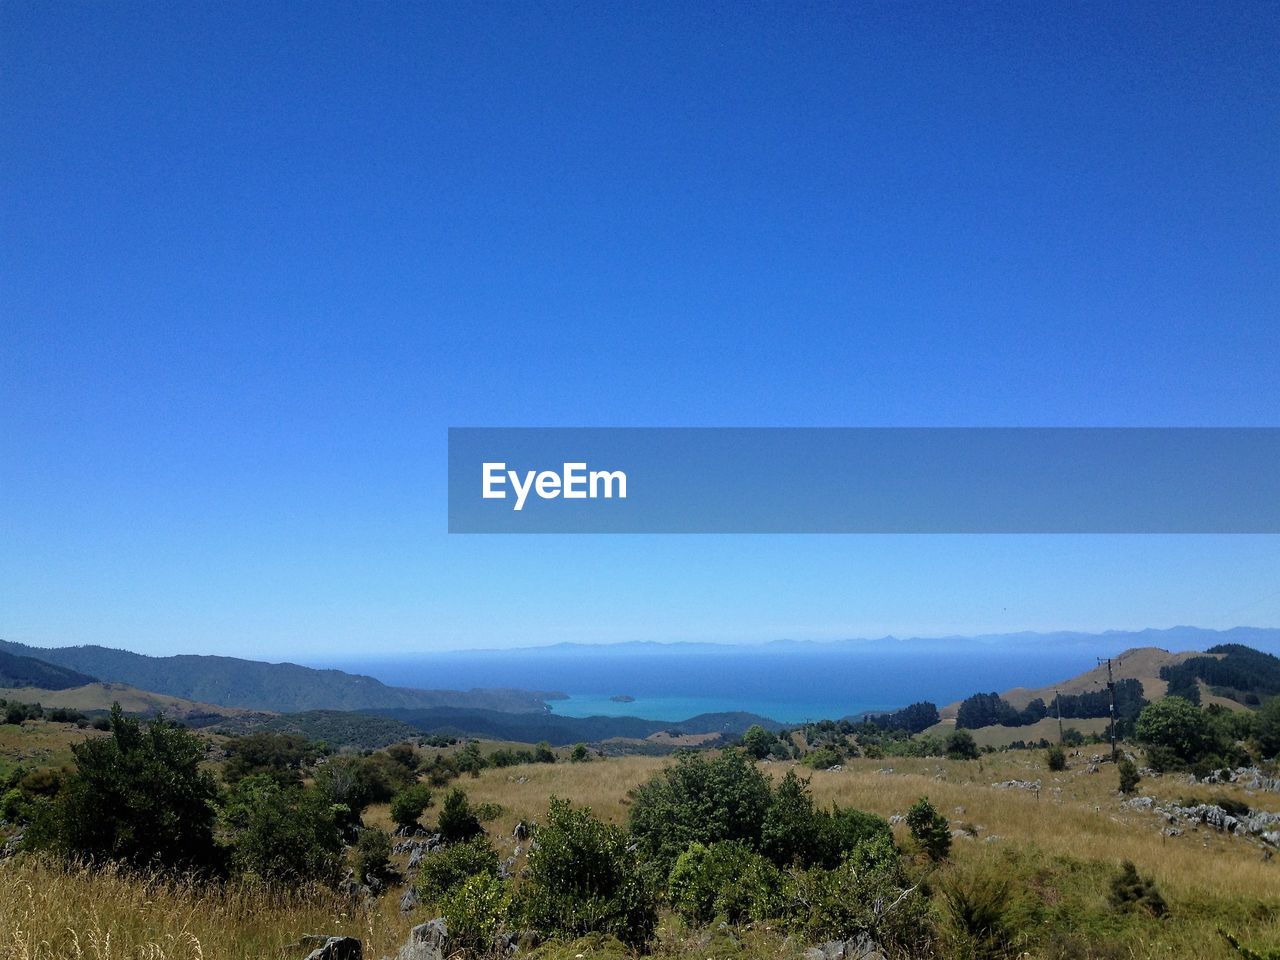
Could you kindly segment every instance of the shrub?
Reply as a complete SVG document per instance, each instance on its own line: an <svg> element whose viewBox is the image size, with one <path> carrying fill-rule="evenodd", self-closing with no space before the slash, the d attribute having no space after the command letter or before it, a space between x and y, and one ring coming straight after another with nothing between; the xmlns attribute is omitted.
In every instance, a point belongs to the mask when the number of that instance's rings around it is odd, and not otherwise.
<svg viewBox="0 0 1280 960"><path fill-rule="evenodd" d="M376 828L367 828L361 831L356 847L356 874L361 883L377 886L387 879L391 872L390 859L392 848L390 836L383 830Z"/></svg>
<svg viewBox="0 0 1280 960"><path fill-rule="evenodd" d="M668 878L668 895L674 909L690 924L705 924L718 916L732 923L770 919L779 915L783 904L778 894L783 876L770 861L739 843L723 842L709 846L695 842L678 858Z"/></svg>
<svg viewBox="0 0 1280 960"><path fill-rule="evenodd" d="M511 895L505 883L490 873L479 873L470 877L445 898L442 907L448 933L450 949L454 952L482 956L490 955L494 950L496 937L506 925L511 903Z"/></svg>
<svg viewBox="0 0 1280 960"><path fill-rule="evenodd" d="M964 872L952 874L942 885L942 897L948 918L964 946L963 953L978 960L1011 955L1017 927L1013 912L1013 886L1011 880L1003 874L981 869L971 869Z"/></svg>
<svg viewBox="0 0 1280 960"><path fill-rule="evenodd" d="M741 739L743 750L750 756L758 760L763 759L771 753L778 741L776 736L758 724L754 724L744 733Z"/></svg>
<svg viewBox="0 0 1280 960"><path fill-rule="evenodd" d="M461 789L455 788L446 795L439 817L438 830L444 843L454 843L466 841L483 834L484 831L479 819L473 811L465 794Z"/></svg>
<svg viewBox="0 0 1280 960"><path fill-rule="evenodd" d="M843 763L845 759L844 754L833 745L825 745L807 753L800 762L811 769L820 770L828 770Z"/></svg>
<svg viewBox="0 0 1280 960"><path fill-rule="evenodd" d="M1052 745L1046 752L1046 756L1048 767L1050 771L1059 772L1067 770L1067 761L1065 752L1061 745Z"/></svg>
<svg viewBox="0 0 1280 960"><path fill-rule="evenodd" d="M487 801L479 804L474 807L474 812L477 819L482 823L489 823L495 820L504 813L504 807L500 804L495 802Z"/></svg>
<svg viewBox="0 0 1280 960"><path fill-rule="evenodd" d="M570 755L570 761L576 763L590 761L590 756L584 743L578 743L573 748Z"/></svg>
<svg viewBox="0 0 1280 960"><path fill-rule="evenodd" d="M1168 696L1144 707L1138 718L1136 729L1137 738L1142 742L1166 752L1159 755L1162 762L1168 764L1171 760L1183 764L1191 764L1216 751L1217 743L1210 720L1200 708L1179 696Z"/></svg>
<svg viewBox="0 0 1280 960"><path fill-rule="evenodd" d="M1130 758L1124 757L1118 761L1117 766L1119 789L1123 794L1130 794L1134 793L1140 780L1140 776L1136 765Z"/></svg>
<svg viewBox="0 0 1280 960"><path fill-rule="evenodd" d="M367 773L361 758L352 756L338 756L330 759L318 769L315 779L316 786L332 805L341 808L337 817L340 827L349 828L359 825L364 810L374 801Z"/></svg>
<svg viewBox="0 0 1280 960"><path fill-rule="evenodd" d="M410 829L417 827L421 817L432 801L432 790L425 784L415 784L402 790L392 798L390 813L393 822L400 827Z"/></svg>
<svg viewBox="0 0 1280 960"><path fill-rule="evenodd" d="M223 812L223 819L230 835L232 864L240 874L273 882L292 884L311 882L336 884L341 871L343 845L338 821L333 807L321 792L282 785L274 778L260 774L241 780L229 797Z"/></svg>
<svg viewBox="0 0 1280 960"><path fill-rule="evenodd" d="M1274 696L1265 703L1258 714L1255 725L1255 737L1261 758L1280 758L1280 696Z"/></svg>
<svg viewBox="0 0 1280 960"><path fill-rule="evenodd" d="M809 780L802 780L789 770L773 795L761 826L760 847L762 852L781 867L797 863L807 867L822 859L824 832L809 792Z"/></svg>
<svg viewBox="0 0 1280 960"><path fill-rule="evenodd" d="M536 830L537 845L529 853L527 878L521 892L521 912L529 924L546 935L574 938L590 933L612 934L630 947L641 948L652 939L656 923L656 896L643 875L637 854L621 830L594 817L588 809L574 809L567 801L551 798L546 824Z"/></svg>
<svg viewBox="0 0 1280 960"><path fill-rule="evenodd" d="M1151 879L1140 877L1134 864L1125 859L1119 872L1112 880L1110 898L1111 905L1118 910L1143 909L1157 917L1164 915L1167 910L1167 905Z"/></svg>
<svg viewBox="0 0 1280 960"><path fill-rule="evenodd" d="M217 856L213 833L216 787L210 775L200 767L205 751L203 743L188 731L158 717L143 730L137 720L125 717L117 703L111 713L112 737L89 739L73 746L76 768L54 802L45 808L39 823L27 834L31 846L53 849L67 856L118 861L141 867L207 869L216 866Z"/></svg>
<svg viewBox="0 0 1280 960"><path fill-rule="evenodd" d="M769 781L745 755L736 750L727 750L715 758L693 753L678 754L674 764L631 792L629 819L630 829L643 856L664 872L668 872L679 854L695 841L708 845L720 841L740 841L753 848L758 846L764 820L772 799Z"/></svg>
<svg viewBox="0 0 1280 960"><path fill-rule="evenodd" d="M301 784L301 768L315 759L317 751L305 738L295 734L260 732L229 740L226 746L228 758L223 770L223 779L232 785L250 775L269 774L284 785Z"/></svg>
<svg viewBox="0 0 1280 960"><path fill-rule="evenodd" d="M932 806L927 797L921 797L909 810L905 819L913 837L932 861L941 861L949 855L951 839L948 820Z"/></svg>
<svg viewBox="0 0 1280 960"><path fill-rule="evenodd" d="M979 755L978 747L972 735L967 730L957 729L948 735L945 742L945 750L947 758L955 760L968 760L977 759Z"/></svg>
<svg viewBox="0 0 1280 960"><path fill-rule="evenodd" d="M428 903L439 903L471 877L481 874L498 876L498 858L496 852L486 837L476 837L428 853L422 858L417 885L419 896Z"/></svg>
<svg viewBox="0 0 1280 960"><path fill-rule="evenodd" d="M881 838L862 845L835 869L816 868L792 874L785 886L785 912L791 926L810 940L822 941L855 939L864 933L891 951L909 956L922 956L931 937L927 899L909 882L898 854L891 842Z"/></svg>

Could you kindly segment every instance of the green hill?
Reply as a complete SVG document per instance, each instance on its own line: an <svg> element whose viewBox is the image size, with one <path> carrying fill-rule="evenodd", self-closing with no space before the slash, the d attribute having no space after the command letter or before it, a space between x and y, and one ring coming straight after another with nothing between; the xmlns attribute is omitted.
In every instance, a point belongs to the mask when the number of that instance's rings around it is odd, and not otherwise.
<svg viewBox="0 0 1280 960"><path fill-rule="evenodd" d="M389 686L373 678L332 669L315 669L291 663L269 663L222 656L186 655L154 657L97 646L35 648L0 639L0 651L19 660L34 658L62 669L67 676L63 686L80 686L98 680L125 684L148 691L205 703L278 712L299 712L313 710L423 709L440 707L477 708L497 711L542 713L547 709L544 699L555 694L505 689L460 691L431 691ZM28 681L20 685L52 688L51 683ZM71 682L69 676L76 671L86 675Z"/></svg>
<svg viewBox="0 0 1280 960"><path fill-rule="evenodd" d="M95 682L95 677L33 657L0 650L0 688L19 688L34 687L49 690L64 690L83 686Z"/></svg>

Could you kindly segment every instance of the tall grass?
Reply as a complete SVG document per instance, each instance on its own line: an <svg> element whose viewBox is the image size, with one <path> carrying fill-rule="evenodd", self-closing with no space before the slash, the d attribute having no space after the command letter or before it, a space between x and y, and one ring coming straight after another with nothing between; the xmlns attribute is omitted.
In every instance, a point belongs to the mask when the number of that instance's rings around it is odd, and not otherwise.
<svg viewBox="0 0 1280 960"><path fill-rule="evenodd" d="M303 957L309 950L301 941L305 935L350 935L364 940L368 955L394 954L405 939L409 925L389 897L371 905L349 899L322 887L284 890L249 884L203 884L142 875L108 867L93 869L26 857L4 863L0 877L0 960L262 960Z"/></svg>

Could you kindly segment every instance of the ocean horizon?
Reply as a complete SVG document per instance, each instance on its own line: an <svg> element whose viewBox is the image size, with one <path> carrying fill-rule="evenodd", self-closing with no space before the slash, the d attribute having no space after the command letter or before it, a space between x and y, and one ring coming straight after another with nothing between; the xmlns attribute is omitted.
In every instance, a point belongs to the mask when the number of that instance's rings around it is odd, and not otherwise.
<svg viewBox="0 0 1280 960"><path fill-rule="evenodd" d="M781 642L753 646L739 645L635 643L613 645L563 645L505 650L454 651L387 657L347 658L312 664L368 675L390 685L423 689L515 688L566 695L566 699L548 700L551 712L566 716L629 716L676 722L704 713L747 711L784 723L847 717L870 711L886 711L926 699L942 706L976 693L1049 685L1091 670L1101 657L1115 657L1133 646L1160 646L1170 649L1203 649L1216 643L1251 642L1266 650L1276 647L1280 631L1256 627L1222 631L1175 628L1132 632L1028 634L988 637L849 641L825 643Z"/></svg>

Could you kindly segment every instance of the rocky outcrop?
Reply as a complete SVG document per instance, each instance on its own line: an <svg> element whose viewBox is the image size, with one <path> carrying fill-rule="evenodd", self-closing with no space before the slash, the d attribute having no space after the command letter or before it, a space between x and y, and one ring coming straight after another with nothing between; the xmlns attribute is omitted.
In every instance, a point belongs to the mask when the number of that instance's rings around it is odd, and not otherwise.
<svg viewBox="0 0 1280 960"><path fill-rule="evenodd" d="M446 921L441 917L414 927L411 931L408 939L397 955L396 960L442 960L449 955L448 933Z"/></svg>
<svg viewBox="0 0 1280 960"><path fill-rule="evenodd" d="M1208 776L1197 781L1193 776L1192 782L1209 783L1217 784L1222 783L1234 783L1248 789L1269 792L1280 792L1280 777L1269 776L1256 767L1239 767L1232 771L1220 770L1215 770Z"/></svg>
<svg viewBox="0 0 1280 960"><path fill-rule="evenodd" d="M1038 793L1041 788L1041 780L1031 781L1014 779L990 784L993 789L1020 789Z"/></svg>
<svg viewBox="0 0 1280 960"><path fill-rule="evenodd" d="M864 934L855 939L828 942L808 949L804 955L804 960L887 960L885 952L869 935Z"/></svg>
<svg viewBox="0 0 1280 960"><path fill-rule="evenodd" d="M1256 839L1272 846L1280 846L1280 814L1254 810L1239 816L1233 815L1220 806L1212 804L1198 804L1190 806L1182 806L1171 802L1159 805L1151 796L1139 796L1123 802L1122 807L1130 810L1156 813L1164 817L1171 828L1164 831L1166 836L1179 836L1182 832L1176 824L1203 825L1218 831Z"/></svg>
<svg viewBox="0 0 1280 960"><path fill-rule="evenodd" d="M306 956L306 960L363 960L363 948L360 940L350 937L335 937L325 938L323 943Z"/></svg>

